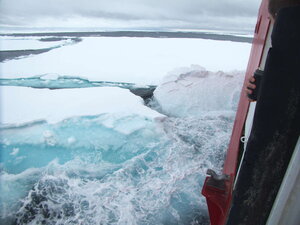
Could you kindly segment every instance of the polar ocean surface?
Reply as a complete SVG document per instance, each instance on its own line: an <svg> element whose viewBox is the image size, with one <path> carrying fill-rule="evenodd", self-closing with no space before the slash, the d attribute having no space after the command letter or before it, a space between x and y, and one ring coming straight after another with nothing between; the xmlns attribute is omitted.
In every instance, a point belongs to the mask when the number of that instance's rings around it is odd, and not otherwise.
<svg viewBox="0 0 300 225"><path fill-rule="evenodd" d="M205 199L199 194L208 168L220 171L230 136L243 77L243 72L218 72L244 68L247 62L238 57L238 51L246 58L251 45L237 43L213 41L210 47L205 40L173 40L173 45L169 52L165 52L167 43L158 39L144 39L139 53L137 49L127 52L126 58L116 55L108 65L102 64L114 50L96 47L86 61L75 53L85 51L84 56L90 51L84 49L96 44L98 39L88 38L79 43L58 48L46 53L3 62L2 76L9 78L26 79L30 83L30 77L45 74L44 80L60 82L59 77L66 75L85 77L91 80L102 80L158 84L153 97L146 106L141 98L134 95L126 89L111 87L78 88L54 90L25 87L0 86L1 98L1 121L0 134L1 162L0 166L1 174L0 224L127 224L148 225L156 224L198 224L205 225L209 224ZM156 47L156 53L151 53L154 59L139 62L136 54L145 54L144 49ZM209 47L220 52L219 56L207 51ZM234 62L230 61L227 50L237 58ZM184 41L187 46L196 48L186 50L180 46ZM201 43L204 51L194 52ZM120 38L120 42L130 42L130 38ZM190 64L203 64L208 69ZM223 61L219 61L220 55L224 56ZM138 75L131 74L134 68ZM103 74L103 66L108 73ZM180 60L187 60L177 65ZM118 60L124 59L128 64ZM148 62L152 65L145 68ZM87 71L89 65L92 69Z"/></svg>

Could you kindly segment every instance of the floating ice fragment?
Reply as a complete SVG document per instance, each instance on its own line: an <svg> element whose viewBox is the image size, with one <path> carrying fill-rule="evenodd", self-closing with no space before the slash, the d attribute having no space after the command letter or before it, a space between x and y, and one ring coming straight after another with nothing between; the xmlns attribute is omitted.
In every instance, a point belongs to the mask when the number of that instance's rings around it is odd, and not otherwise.
<svg viewBox="0 0 300 225"><path fill-rule="evenodd" d="M28 158L25 156L19 156L21 157L17 157L14 161L13 163L16 165L21 163L25 158Z"/></svg>
<svg viewBox="0 0 300 225"><path fill-rule="evenodd" d="M71 137L69 137L67 141L68 141L69 144L73 144L77 141L76 140L73 136Z"/></svg>
<svg viewBox="0 0 300 225"><path fill-rule="evenodd" d="M45 143L50 146L54 146L57 142L52 131L48 130L47 130L43 132L44 141Z"/></svg>
<svg viewBox="0 0 300 225"><path fill-rule="evenodd" d="M19 152L19 148L13 148L12 153L11 151L10 155L14 156L18 154Z"/></svg>
<svg viewBox="0 0 300 225"><path fill-rule="evenodd" d="M9 146L10 145L10 141L6 138L5 138L2 140L0 141L5 145ZM0 136L0 138L1 138L1 137Z"/></svg>
<svg viewBox="0 0 300 225"><path fill-rule="evenodd" d="M50 74L45 74L41 76L40 75L40 79L45 80L57 80L59 77L59 75L55 73L48 73Z"/></svg>
<svg viewBox="0 0 300 225"><path fill-rule="evenodd" d="M44 138L48 138L53 137L53 133L51 131L47 130L43 133Z"/></svg>

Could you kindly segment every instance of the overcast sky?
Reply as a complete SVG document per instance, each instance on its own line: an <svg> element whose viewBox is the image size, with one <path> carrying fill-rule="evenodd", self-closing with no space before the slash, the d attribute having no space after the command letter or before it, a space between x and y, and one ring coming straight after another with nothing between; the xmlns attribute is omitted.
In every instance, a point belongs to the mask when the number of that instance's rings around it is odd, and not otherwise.
<svg viewBox="0 0 300 225"><path fill-rule="evenodd" d="M94 27L106 29L145 28L165 29L169 28L178 29L218 29L222 28L227 29L253 30L256 20L258 10L261 0L0 0L0 25L5 26L38 27Z"/></svg>

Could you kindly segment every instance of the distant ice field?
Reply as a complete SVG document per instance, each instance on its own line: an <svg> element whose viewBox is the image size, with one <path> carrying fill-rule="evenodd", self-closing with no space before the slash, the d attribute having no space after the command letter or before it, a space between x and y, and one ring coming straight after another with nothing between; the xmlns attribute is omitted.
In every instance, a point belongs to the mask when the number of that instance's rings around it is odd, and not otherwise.
<svg viewBox="0 0 300 225"><path fill-rule="evenodd" d="M53 74L57 76L72 76L84 78L93 81L129 82L141 84L158 84L162 78L175 69L182 67L188 67L193 64L200 65L210 71L219 71L244 70L248 59L251 45L247 43L190 38L153 38L145 37L141 38L131 37L84 37L81 42L77 42L72 44L66 44L66 39L59 48L54 48L50 51L45 52L41 54L21 56L12 60L6 60L0 63L0 78L25 78L47 74ZM37 42L41 49L48 48L55 45L55 42L44 42L38 43L37 37L27 38L25 39L15 38L12 42L16 43L19 49L37 49ZM13 48L6 39L6 37L1 37L0 46L1 50Z"/></svg>

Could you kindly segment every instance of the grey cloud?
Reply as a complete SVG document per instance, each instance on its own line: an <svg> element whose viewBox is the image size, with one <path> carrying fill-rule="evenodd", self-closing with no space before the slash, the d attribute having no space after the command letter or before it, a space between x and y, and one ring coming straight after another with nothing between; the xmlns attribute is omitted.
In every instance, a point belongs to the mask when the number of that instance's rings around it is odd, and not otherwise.
<svg viewBox="0 0 300 225"><path fill-rule="evenodd" d="M0 0L0 24L29 24L44 18L53 18L61 20L75 16L79 16L87 18L92 18L131 21L137 20L160 21L181 21L182 24L189 23L202 23L207 20L215 21L227 18L249 18L253 20L256 16L260 0L90 0L88 1L82 0L6 0Z"/></svg>

